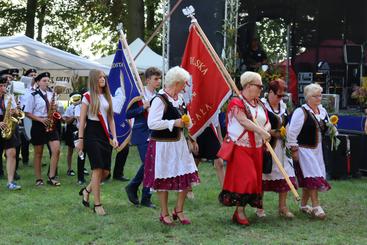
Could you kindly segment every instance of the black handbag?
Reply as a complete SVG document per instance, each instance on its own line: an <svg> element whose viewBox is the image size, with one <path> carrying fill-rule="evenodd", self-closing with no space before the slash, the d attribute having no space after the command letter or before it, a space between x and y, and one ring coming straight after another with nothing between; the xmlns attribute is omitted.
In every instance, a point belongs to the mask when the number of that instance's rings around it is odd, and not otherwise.
<svg viewBox="0 0 367 245"><path fill-rule="evenodd" d="M263 152L263 171L261 171L265 174L270 174L272 171L272 166L273 164L272 157L269 151L268 151L264 149Z"/></svg>

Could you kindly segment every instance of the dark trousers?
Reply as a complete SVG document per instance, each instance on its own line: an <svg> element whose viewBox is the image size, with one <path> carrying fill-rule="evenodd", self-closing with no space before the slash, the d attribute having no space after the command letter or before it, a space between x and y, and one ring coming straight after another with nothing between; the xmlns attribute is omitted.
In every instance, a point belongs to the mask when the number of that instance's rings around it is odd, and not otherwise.
<svg viewBox="0 0 367 245"><path fill-rule="evenodd" d="M16 170L15 168L16 172L18 169L20 158L19 159L20 149L22 147L19 146L17 147L16 148L16 157L15 155L16 161Z"/></svg>
<svg viewBox="0 0 367 245"><path fill-rule="evenodd" d="M19 156L21 153L22 158L22 162L26 164L28 164L29 160L29 146L30 142L27 139L22 131L20 130L19 134L20 136L21 145L16 148L16 167L18 170L19 160Z"/></svg>
<svg viewBox="0 0 367 245"><path fill-rule="evenodd" d="M135 176L130 182L130 183L127 185L133 189L137 190L139 186L143 181L144 175L144 166L146 151L147 151L148 141L145 142L145 143L137 145L141 161L142 162ZM146 202L146 201L150 200L151 196L150 189L145 187L143 187L142 194L142 202Z"/></svg>
<svg viewBox="0 0 367 245"><path fill-rule="evenodd" d="M115 160L115 164L113 172L113 178L117 178L125 176L124 175L124 168L127 158L129 151L129 145L127 144L121 151L117 153Z"/></svg>
<svg viewBox="0 0 367 245"><path fill-rule="evenodd" d="M3 148L1 144L0 145L0 176L4 176L3 163Z"/></svg>
<svg viewBox="0 0 367 245"><path fill-rule="evenodd" d="M85 163L86 153L87 152L83 151L84 155L84 159L82 161L78 155L77 158L77 175L78 181L85 181L84 176L84 171Z"/></svg>
<svg viewBox="0 0 367 245"><path fill-rule="evenodd" d="M29 162L29 145L30 143L26 138L24 134L24 133L21 132L20 135L21 142L21 146L20 150L21 150L22 161L23 163L28 162Z"/></svg>

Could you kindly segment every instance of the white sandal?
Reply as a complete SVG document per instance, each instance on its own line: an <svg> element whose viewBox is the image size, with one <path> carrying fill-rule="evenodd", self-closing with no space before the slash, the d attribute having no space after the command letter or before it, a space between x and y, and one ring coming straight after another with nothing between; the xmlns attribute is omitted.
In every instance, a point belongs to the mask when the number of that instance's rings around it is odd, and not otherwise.
<svg viewBox="0 0 367 245"><path fill-rule="evenodd" d="M266 214L264 209L256 209L255 213L257 217L262 218L266 217Z"/></svg>
<svg viewBox="0 0 367 245"><path fill-rule="evenodd" d="M326 218L326 215L324 211L321 206L315 206L317 207L313 207L312 210L312 216L315 218L320 219L322 220Z"/></svg>
<svg viewBox="0 0 367 245"><path fill-rule="evenodd" d="M279 209L279 216L282 217L290 219L293 219L295 217L293 213L288 210L288 208L284 207L286 208L283 208Z"/></svg>
<svg viewBox="0 0 367 245"><path fill-rule="evenodd" d="M313 208L311 206L307 205L303 206L300 206L300 211L304 213L309 215L312 214Z"/></svg>
<svg viewBox="0 0 367 245"><path fill-rule="evenodd" d="M193 191L188 191L186 195L186 197L190 200L194 200L195 199L195 195L194 195Z"/></svg>

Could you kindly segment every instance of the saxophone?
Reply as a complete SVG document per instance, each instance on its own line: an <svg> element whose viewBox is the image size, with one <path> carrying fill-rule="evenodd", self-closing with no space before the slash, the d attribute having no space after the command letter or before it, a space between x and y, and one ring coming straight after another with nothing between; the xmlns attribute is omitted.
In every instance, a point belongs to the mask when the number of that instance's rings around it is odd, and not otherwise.
<svg viewBox="0 0 367 245"><path fill-rule="evenodd" d="M50 122L49 123L47 127L46 125L46 132L51 132L55 130L56 126L56 122L61 119L61 114L58 112L57 112L55 108L56 108L55 96L56 94L54 91L53 93L50 105L48 112L48 118Z"/></svg>
<svg viewBox="0 0 367 245"><path fill-rule="evenodd" d="M12 100L11 96L9 96L6 108L4 115L4 119L3 122L5 123L5 127L1 132L1 134L2 138L7 140L11 138L15 130L16 126L19 122L19 120L12 116L11 113L11 108Z"/></svg>

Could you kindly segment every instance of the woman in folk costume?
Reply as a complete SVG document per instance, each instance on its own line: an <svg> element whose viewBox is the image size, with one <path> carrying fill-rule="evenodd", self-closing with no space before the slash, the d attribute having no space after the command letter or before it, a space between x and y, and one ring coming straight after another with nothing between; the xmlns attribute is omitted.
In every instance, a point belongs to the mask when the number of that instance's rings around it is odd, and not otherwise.
<svg viewBox="0 0 367 245"><path fill-rule="evenodd" d="M231 159L227 162L227 166L223 188L219 196L219 200L223 205L230 206L237 206L232 218L233 222L243 225L250 225L245 213L245 208L247 204L254 207L262 208L262 171L263 149L264 140L269 140L271 135L267 132L270 130L270 125L265 108L258 99L263 88L261 77L258 73L252 72L245 72L241 77L240 82L242 87L241 94L245 101L238 98L233 98L228 105L227 114L227 132L228 136L235 144ZM257 121L258 125L253 122L253 118Z"/></svg>
<svg viewBox="0 0 367 245"><path fill-rule="evenodd" d="M191 222L184 213L184 204L188 190L194 185L199 183L199 179L196 165L193 157L189 150L185 137L183 133L183 128L190 126L181 119L184 112L184 105L183 100L179 93L183 90L185 84L190 78L189 72L177 66L170 69L166 74L164 89L160 90L157 96L153 98L148 116L148 127L152 130L147 152L145 173L144 178L144 185L151 188L157 192L160 202L161 213L159 221L166 225L173 225L168 208L168 191L174 191L178 192L176 205L172 212L173 221L177 219L183 224L190 224Z"/></svg>
<svg viewBox="0 0 367 245"><path fill-rule="evenodd" d="M315 218L324 219L326 216L324 211L319 204L318 192L322 191L326 191L331 188L329 184L326 180L326 173L322 147L322 137L326 130L326 124L329 120L328 114L321 104L322 94L322 87L317 84L311 84L304 87L305 104L295 110L291 118L287 134L288 143L291 148L293 159L295 163L299 187L303 188L301 204L301 211L305 213L310 214ZM311 199L312 207L308 205L308 199Z"/></svg>
<svg viewBox="0 0 367 245"><path fill-rule="evenodd" d="M270 143L294 186L296 186L295 174L291 157L287 155L285 144L285 129L288 122L288 117L287 106L282 99L285 95L287 88L285 81L280 79L269 82L268 94L267 98L262 98L262 101L268 111L269 120L271 124L271 129L270 133L272 137ZM279 193L279 215L288 218L293 218L294 216L288 209L286 204L287 194L290 190L290 189L274 160L272 158L272 165L271 172L267 174L263 174L263 191L271 191ZM260 218L266 215L263 209L258 209L256 213Z"/></svg>
<svg viewBox="0 0 367 245"><path fill-rule="evenodd" d="M84 147L88 156L92 171L91 181L88 186L80 190L79 195L83 196L82 203L85 207L89 207L89 194L93 191L94 199L94 211L98 215L106 215L105 211L101 203L100 196L100 183L109 175L111 167L111 163L112 147L117 148L118 144L116 134L115 124L113 115L112 100L108 84L104 73L99 70L91 70L89 74L89 92L84 93L80 114L80 123L78 135L79 141L75 147L80 151L82 151ZM110 144L109 132L111 132L112 138L112 146Z"/></svg>

